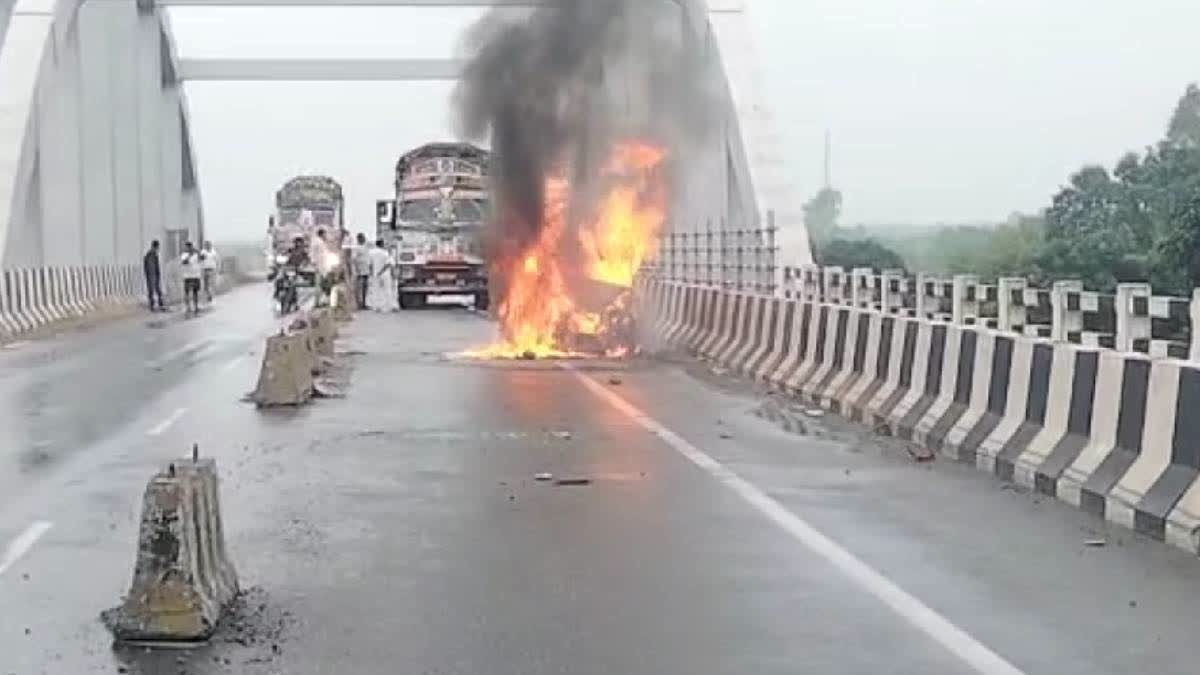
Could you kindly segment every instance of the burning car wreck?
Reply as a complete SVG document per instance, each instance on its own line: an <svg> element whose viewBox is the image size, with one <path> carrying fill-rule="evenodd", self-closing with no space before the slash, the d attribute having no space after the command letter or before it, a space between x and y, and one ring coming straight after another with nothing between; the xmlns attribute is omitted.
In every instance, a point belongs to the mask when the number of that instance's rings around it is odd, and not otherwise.
<svg viewBox="0 0 1200 675"><path fill-rule="evenodd" d="M597 355L622 358L635 352L635 328L631 312L633 283L643 265L654 258L661 237L667 230L677 189L675 174L686 161L687 148L708 133L712 82L705 80L701 49L688 40L680 22L687 19L684 3L647 3L636 0L553 0L519 17L498 9L488 14L473 31L472 53L454 95L462 134L468 138L490 137L493 153L491 188L494 211L485 239L499 341L468 353L480 358L540 358Z"/></svg>

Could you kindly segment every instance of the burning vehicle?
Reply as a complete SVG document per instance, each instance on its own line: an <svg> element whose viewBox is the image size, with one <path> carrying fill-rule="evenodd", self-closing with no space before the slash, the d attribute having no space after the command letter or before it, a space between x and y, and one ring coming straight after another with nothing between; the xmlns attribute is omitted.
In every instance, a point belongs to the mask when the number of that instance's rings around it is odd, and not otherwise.
<svg viewBox="0 0 1200 675"><path fill-rule="evenodd" d="M431 297L459 296L469 299L477 309L488 310L490 303L487 269L482 253L482 235L484 224L490 212L487 179L489 156L487 151L467 143L432 143L403 154L396 166L394 199L377 201L378 236L395 252L399 274L399 302L402 309L423 308Z"/></svg>
<svg viewBox="0 0 1200 675"><path fill-rule="evenodd" d="M707 143L718 107L711 95L721 83L710 80L704 45L693 38L688 20L702 2L648 3L643 0L547 0L526 14L490 11L468 36L470 54L454 95L461 135L467 138L490 138L493 155L490 176L493 210L485 239L499 340L467 354L478 358L621 357L635 352L631 294L635 280L645 264L655 258L660 238L669 228L672 208L680 203L679 172L688 165L688 150Z"/></svg>

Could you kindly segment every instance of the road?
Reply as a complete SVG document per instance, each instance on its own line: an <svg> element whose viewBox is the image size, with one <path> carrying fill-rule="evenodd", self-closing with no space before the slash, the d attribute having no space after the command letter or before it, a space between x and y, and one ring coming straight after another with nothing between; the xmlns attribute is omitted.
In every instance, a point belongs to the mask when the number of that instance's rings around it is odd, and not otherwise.
<svg viewBox="0 0 1200 675"><path fill-rule="evenodd" d="M0 476L0 675L103 673L471 674L922 673L1196 673L1193 632L1200 621L1200 561L1042 498L1003 487L985 474L944 462L914 463L902 447L879 441L832 417L792 416L807 429L789 432L760 412L776 404L748 386L686 361L479 363L445 356L489 340L493 327L475 314L451 310L361 316L343 332L348 394L291 411L263 413L239 400L255 383L262 338L274 329L263 288L254 286L221 298L215 311L193 321L129 321L0 352L0 397L4 399ZM193 442L220 463L226 535L248 599L214 642L189 651L114 650L97 616L129 587L141 492L148 476L166 460L187 454ZM542 472L591 484L562 485L534 480Z"/></svg>

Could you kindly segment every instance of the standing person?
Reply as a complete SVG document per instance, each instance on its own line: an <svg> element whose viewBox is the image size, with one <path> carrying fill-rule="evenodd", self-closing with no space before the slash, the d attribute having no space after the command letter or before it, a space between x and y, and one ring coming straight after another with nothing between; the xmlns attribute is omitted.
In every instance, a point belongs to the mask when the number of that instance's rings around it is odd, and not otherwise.
<svg viewBox="0 0 1200 675"><path fill-rule="evenodd" d="M398 301L392 275L393 264L392 257L386 248L383 239L378 239L374 248L370 252L370 286L367 299L370 308L377 312L385 312L394 308Z"/></svg>
<svg viewBox="0 0 1200 675"><path fill-rule="evenodd" d="M215 286L220 259L218 254L214 249L211 241L206 241L203 249L200 254L201 258L201 264L203 288L208 303L213 303L213 290Z"/></svg>
<svg viewBox="0 0 1200 675"><path fill-rule="evenodd" d="M354 270L356 299L359 309L368 309L367 297L371 278L371 249L364 234L360 232L356 238L356 244L352 252L352 265Z"/></svg>
<svg viewBox="0 0 1200 675"><path fill-rule="evenodd" d="M158 253L160 245L159 240L153 240L143 259L143 268L149 301L149 310L153 312L166 310L163 300L160 262Z"/></svg>
<svg viewBox="0 0 1200 675"><path fill-rule="evenodd" d="M185 307L185 312L192 315L199 315L199 296L202 278L201 257L193 243L189 241L185 245L185 250L180 259L182 276L184 285Z"/></svg>
<svg viewBox="0 0 1200 675"><path fill-rule="evenodd" d="M325 303L324 291L325 277L327 273L327 259L328 243L326 239L326 229L318 228L311 239L309 255L314 269L314 292L315 296L314 307L324 307Z"/></svg>

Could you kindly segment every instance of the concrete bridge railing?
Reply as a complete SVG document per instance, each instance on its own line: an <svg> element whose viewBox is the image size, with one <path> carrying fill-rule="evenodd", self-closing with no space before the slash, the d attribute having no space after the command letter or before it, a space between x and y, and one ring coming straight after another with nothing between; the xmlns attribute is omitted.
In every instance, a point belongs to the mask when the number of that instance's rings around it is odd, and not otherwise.
<svg viewBox="0 0 1200 675"><path fill-rule="evenodd" d="M1050 328L1017 320L1021 306L1012 301L1005 316L987 316L987 286L964 279L908 281L885 272L877 285L863 270L847 275L835 268L792 270L789 285L778 295L642 276L636 285L634 305L644 347L682 350L766 384L801 401L871 425L878 433L899 437L946 457L967 463L1197 554L1200 550L1200 425L1193 422L1200 405L1200 363L1128 350L1152 343L1148 325L1165 304L1142 285L1122 287L1113 298L1114 349L1083 337L1088 325L1079 315L1101 306L1101 297L1086 297L1076 284L1050 288ZM1003 283L1011 301L1032 290ZM993 302L999 305L999 283Z"/></svg>
<svg viewBox="0 0 1200 675"><path fill-rule="evenodd" d="M715 230L667 235L647 272L667 281L757 293L872 310L895 316L925 318L1078 344L1144 353L1150 356L1200 360L1200 332L1191 327L1200 320L1200 288L1189 298L1155 295L1149 283L1123 283L1111 294L1086 290L1080 281L1060 280L1047 287L1036 287L1023 277L1007 277L988 284L975 275L908 275L900 270L850 269L814 265L775 267L774 227L754 230L736 231Z"/></svg>

